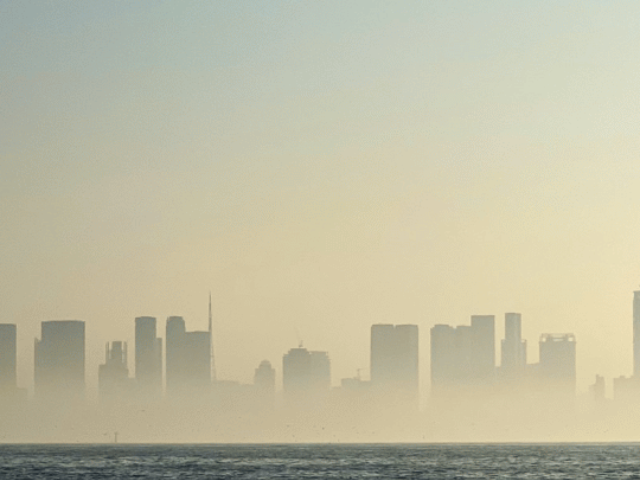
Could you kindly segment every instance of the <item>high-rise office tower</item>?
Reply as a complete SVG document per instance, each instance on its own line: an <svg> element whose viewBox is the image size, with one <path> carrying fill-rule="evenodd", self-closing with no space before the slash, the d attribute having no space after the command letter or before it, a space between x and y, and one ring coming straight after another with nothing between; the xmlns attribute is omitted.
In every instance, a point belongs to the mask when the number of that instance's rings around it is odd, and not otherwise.
<svg viewBox="0 0 640 480"><path fill-rule="evenodd" d="M503 379L510 380L522 379L526 365L526 341L522 341L521 330L521 315L518 313L505 313L505 337L501 345L501 375Z"/></svg>
<svg viewBox="0 0 640 480"><path fill-rule="evenodd" d="M473 315L471 319L471 326L459 326L455 328L445 325L436 325L431 330L431 377L432 393L450 387L477 386L487 386L493 383L495 376L495 331L494 327L495 319L493 315Z"/></svg>
<svg viewBox="0 0 640 480"><path fill-rule="evenodd" d="M166 386L168 394L186 393L186 391L195 389L206 390L211 386L211 336L209 331L186 332L184 318L176 316L172 316L167 319L166 328Z"/></svg>
<svg viewBox="0 0 640 480"><path fill-rule="evenodd" d="M214 350L213 339L213 323L212 304L211 293L209 293L208 319L208 327L210 347L210 352L211 364L210 373L212 381L215 382L217 381L216 367Z"/></svg>
<svg viewBox="0 0 640 480"><path fill-rule="evenodd" d="M482 382L490 382L494 379L495 373L495 317L492 315L473 315L471 318L471 327L474 335L473 344L473 363L475 374L477 379Z"/></svg>
<svg viewBox="0 0 640 480"><path fill-rule="evenodd" d="M370 360L371 386L377 395L386 397L395 401L411 402L417 406L419 391L419 346L418 327L414 325L400 325L379 324L371 326L371 343Z"/></svg>
<svg viewBox="0 0 640 480"><path fill-rule="evenodd" d="M633 308L633 375L635 378L640 379L640 291L634 291Z"/></svg>
<svg viewBox="0 0 640 480"><path fill-rule="evenodd" d="M328 392L331 387L331 373L330 360L327 352L319 351L310 351L310 375L312 379L312 385L319 390Z"/></svg>
<svg viewBox="0 0 640 480"><path fill-rule="evenodd" d="M314 402L316 400L321 400L329 392L331 379L330 366L330 360L327 353L316 351L311 352L304 348L300 347L298 348L290 349L288 353L283 356L283 390L285 397L288 401Z"/></svg>
<svg viewBox="0 0 640 480"><path fill-rule="evenodd" d="M99 366L99 394L101 400L110 400L121 399L129 393L129 387L130 383L127 364L127 342L115 341L106 344L105 353L105 363Z"/></svg>
<svg viewBox="0 0 640 480"><path fill-rule="evenodd" d="M305 391L310 388L310 354L306 348L299 347L290 349L288 353L283 356L283 391L285 395L297 394Z"/></svg>
<svg viewBox="0 0 640 480"><path fill-rule="evenodd" d="M156 336L156 318L145 316L135 318L135 378L138 391L144 395L149 395L157 397L161 395L162 391L162 340Z"/></svg>
<svg viewBox="0 0 640 480"><path fill-rule="evenodd" d="M84 396L85 380L85 323L81 321L44 321L41 325L41 340L35 340L34 367L35 393L37 397L73 397L80 398Z"/></svg>
<svg viewBox="0 0 640 480"><path fill-rule="evenodd" d="M458 348L456 336L457 329L451 326L442 324L438 324L431 328L430 335L430 358L431 382L432 392L446 387L457 382L459 375L458 371L460 360L458 357Z"/></svg>
<svg viewBox="0 0 640 480"><path fill-rule="evenodd" d="M17 332L16 325L12 324L0 324L0 393L4 390L11 390L17 388L16 376L17 368Z"/></svg>
<svg viewBox="0 0 640 480"><path fill-rule="evenodd" d="M165 366L166 388L168 393L180 388L184 382L186 374L185 369L185 358L184 360L186 330L184 319L181 317L174 316L168 318L166 322L165 349Z"/></svg>
<svg viewBox="0 0 640 480"><path fill-rule="evenodd" d="M574 334L543 334L540 338L539 346L540 372L541 379L551 386L552 390L556 393L566 393L575 394L576 378L576 343Z"/></svg>

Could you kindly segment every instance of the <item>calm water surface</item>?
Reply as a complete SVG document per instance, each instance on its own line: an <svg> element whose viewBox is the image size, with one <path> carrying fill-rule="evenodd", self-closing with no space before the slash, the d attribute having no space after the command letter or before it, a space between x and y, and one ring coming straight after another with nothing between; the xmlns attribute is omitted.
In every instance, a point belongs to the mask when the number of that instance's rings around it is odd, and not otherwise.
<svg viewBox="0 0 640 480"><path fill-rule="evenodd" d="M626 444L486 445L163 445L6 445L0 446L0 479L102 479L106 478L137 479L245 478L250 479L318 479L395 478L418 479L459 479L492 478L517 479L581 479L585 478L640 479L640 444Z"/></svg>

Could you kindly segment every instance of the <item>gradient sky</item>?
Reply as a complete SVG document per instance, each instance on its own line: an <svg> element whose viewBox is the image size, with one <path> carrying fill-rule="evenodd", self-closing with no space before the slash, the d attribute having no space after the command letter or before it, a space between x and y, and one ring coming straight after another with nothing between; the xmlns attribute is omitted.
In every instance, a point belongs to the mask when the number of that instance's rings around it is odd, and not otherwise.
<svg viewBox="0 0 640 480"><path fill-rule="evenodd" d="M631 374L631 291L640 288L640 27L640 3L580 1L406 2L89 2L0 0L0 322L18 323L21 386L32 384L33 342L42 320L78 319L87 321L88 382L95 384L104 341L123 339L133 344L133 318L142 315L157 315L162 332L167 315L184 315L188 329L206 329L208 291L213 293L218 377L248 382L261 359L269 359L281 374L281 355L302 340L307 348L330 351L334 384L359 370L368 378L369 327L374 323L415 323L420 325L423 393L428 389L429 328L436 323L467 324L471 314L496 314L498 338L502 338L504 311L522 312L530 362L537 361L537 339L542 332L573 332L577 336L579 389L584 390L598 372L608 377Z"/></svg>

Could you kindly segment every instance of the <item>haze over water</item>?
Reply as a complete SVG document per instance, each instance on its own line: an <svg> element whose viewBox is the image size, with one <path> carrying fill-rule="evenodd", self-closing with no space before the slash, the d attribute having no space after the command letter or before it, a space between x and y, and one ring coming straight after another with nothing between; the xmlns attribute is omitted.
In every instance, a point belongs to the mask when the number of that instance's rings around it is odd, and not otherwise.
<svg viewBox="0 0 640 480"><path fill-rule="evenodd" d="M259 2L251 4L0 2L0 324L16 324L18 399L0 413L0 441L109 442L117 430L126 442L481 441L638 440L640 419L629 414L631 402L613 402L613 378L633 375L633 291L638 288L640 230L635 207L640 204L639 153L640 7L636 2L401 2ZM543 364L537 343L542 334L574 334L575 404L537 396L523 387L503 395L480 388L438 398L432 388L431 329L436 325L464 326L449 338L463 340L472 315L495 315L493 365L500 367L504 312L522 313L521 340L527 340L527 364ZM41 358L49 358L43 321L83 321L81 401L38 400L36 338L41 342ZM128 369L127 378L139 382L135 318L157 318L148 358L160 353L159 397L104 404L99 394L98 365L105 363L105 342L127 342L109 345ZM373 379L372 325L417 325L417 350L411 333L395 351L412 351L393 372L408 372L398 396L371 399L356 388ZM331 397L306 399L298 411L285 398L283 355L301 345L309 351L309 366ZM482 351L447 372L457 381L480 375ZM171 399L171 379L208 379L208 391L194 396L191 385ZM268 401L254 393L256 368L271 378L265 359L276 374ZM208 363L204 352L213 350L215 370L197 374L180 369ZM596 402L588 387L602 374L607 386ZM176 327L174 358L167 350L169 316ZM61 376L54 390L75 391L69 377Z"/></svg>

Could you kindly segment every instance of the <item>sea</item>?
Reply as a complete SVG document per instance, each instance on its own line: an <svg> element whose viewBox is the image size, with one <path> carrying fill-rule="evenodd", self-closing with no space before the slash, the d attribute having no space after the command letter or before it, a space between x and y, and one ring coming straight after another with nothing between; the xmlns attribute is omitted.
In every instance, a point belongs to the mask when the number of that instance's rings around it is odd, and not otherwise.
<svg viewBox="0 0 640 480"><path fill-rule="evenodd" d="M126 445L122 444L86 445L8 445L0 445L0 479L202 479L511 479L640 479L640 444L368 444L196 445Z"/></svg>

